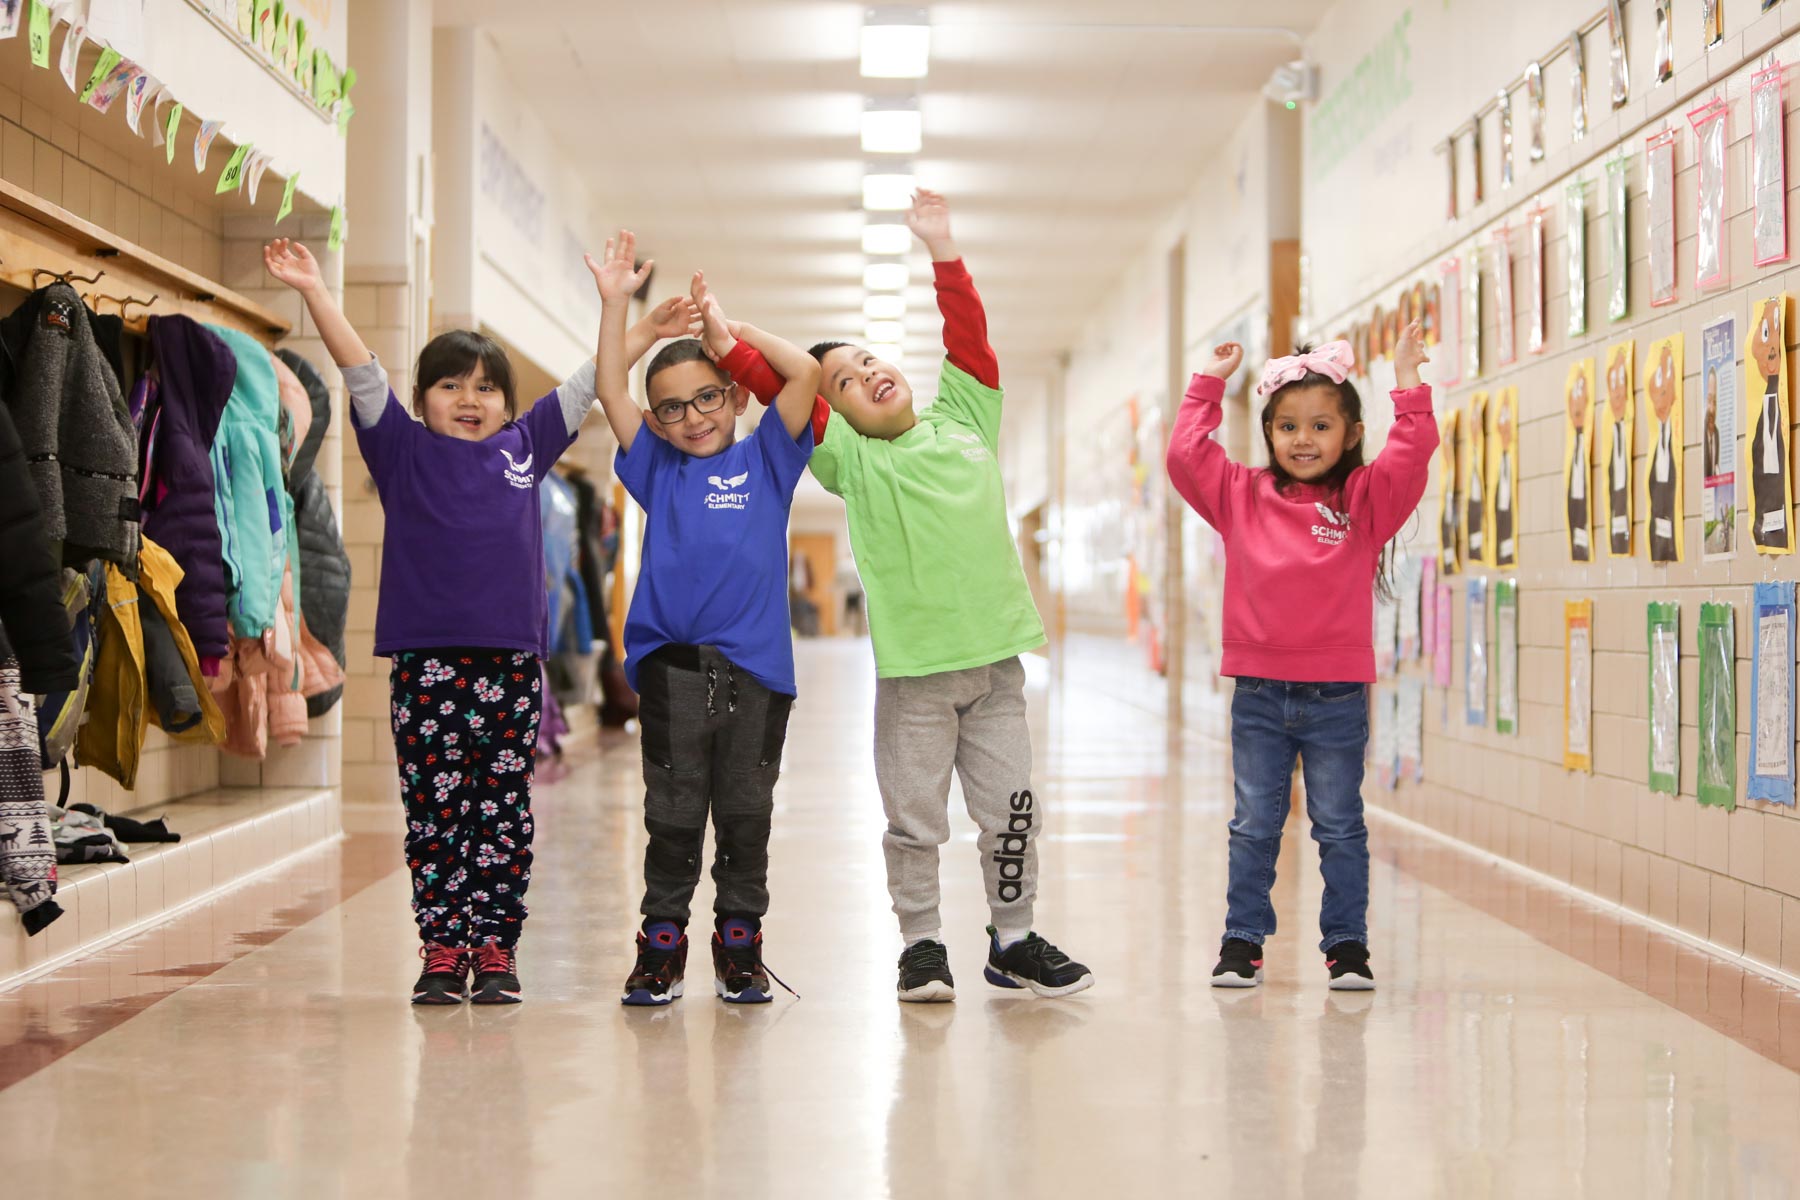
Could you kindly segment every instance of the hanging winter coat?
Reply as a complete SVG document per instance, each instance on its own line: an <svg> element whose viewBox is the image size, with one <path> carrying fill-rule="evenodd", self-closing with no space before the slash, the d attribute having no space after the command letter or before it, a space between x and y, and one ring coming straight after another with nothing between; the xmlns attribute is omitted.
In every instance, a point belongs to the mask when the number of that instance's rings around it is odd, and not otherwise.
<svg viewBox="0 0 1800 1200"><path fill-rule="evenodd" d="M273 626L287 552L287 528L283 520L285 489L279 446L279 403L275 376L266 348L250 335L222 326L207 326L231 348L237 362L236 378L212 451L215 505L227 571L227 613L232 637L258 639Z"/></svg>
<svg viewBox="0 0 1800 1200"><path fill-rule="evenodd" d="M266 756L268 737L272 732L279 746L295 745L305 736L307 719L304 698L300 694L300 669L292 636L286 587L278 597L276 618L263 638L234 638L232 657L215 683L224 682L217 699L225 715L227 733L222 749L237 756L258 759Z"/></svg>
<svg viewBox="0 0 1800 1200"><path fill-rule="evenodd" d="M135 572L139 533L136 436L116 375L94 340L87 310L72 287L58 282L31 294L19 308L0 321L0 400L9 408L43 507L48 538L61 545L62 562L78 566L97 556Z"/></svg>
<svg viewBox="0 0 1800 1200"><path fill-rule="evenodd" d="M289 471L289 489L295 500L295 532L299 548L299 568L304 585L300 598L303 644L309 631L336 661L338 679L347 663L345 628L351 580L350 564L324 484L314 466L331 421L330 394L315 368L303 358L283 348L275 353L294 373L306 391L312 407L312 422ZM309 715L321 716L341 697L341 682L315 692L311 686L306 687ZM332 676L318 662L308 673L309 680Z"/></svg>
<svg viewBox="0 0 1800 1200"><path fill-rule="evenodd" d="M144 533L162 545L180 565L184 575L176 596L179 615L204 663L213 667L229 653L226 574L221 532L214 500L215 480L211 457L219 426L236 379L238 363L221 337L186 316L150 318L149 338L153 355L142 419L141 456Z"/></svg>
<svg viewBox="0 0 1800 1200"><path fill-rule="evenodd" d="M61 594L60 571L46 531L41 505L8 410L0 405L0 661L16 656L20 665L22 691L29 695L72 689L78 680L78 663Z"/></svg>
<svg viewBox="0 0 1800 1200"><path fill-rule="evenodd" d="M21 691L15 662L0 659L0 877L18 911L28 935L35 935L63 913L53 899L57 886L56 859L38 755L36 722L29 695Z"/></svg>

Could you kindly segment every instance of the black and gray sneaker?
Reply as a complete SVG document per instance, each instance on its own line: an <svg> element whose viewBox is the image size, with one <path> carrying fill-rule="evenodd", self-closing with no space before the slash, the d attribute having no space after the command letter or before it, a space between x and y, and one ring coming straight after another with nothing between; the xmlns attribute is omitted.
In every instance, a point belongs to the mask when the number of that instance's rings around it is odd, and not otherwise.
<svg viewBox="0 0 1800 1200"><path fill-rule="evenodd" d="M1374 990L1376 985L1369 964L1369 952L1366 944L1355 941L1345 941L1336 944L1326 951L1326 959L1330 978L1329 989L1340 991L1365 991Z"/></svg>
<svg viewBox="0 0 1800 1200"><path fill-rule="evenodd" d="M897 992L898 999L907 1002L946 1002L955 1000L954 982L948 965L947 948L940 941L925 939L908 946L899 958Z"/></svg>
<svg viewBox="0 0 1800 1200"><path fill-rule="evenodd" d="M770 970L762 960L763 935L760 929L744 919L731 918L723 921L713 935L712 946L715 975L715 992L725 1002L735 1004L759 1004L771 1002L772 994L769 983L772 978L798 1000L798 994Z"/></svg>
<svg viewBox="0 0 1800 1200"><path fill-rule="evenodd" d="M1258 986L1263 980L1263 947L1241 938L1229 938L1223 943L1219 960L1212 973L1211 986L1218 988L1250 988Z"/></svg>
<svg viewBox="0 0 1800 1200"><path fill-rule="evenodd" d="M413 989L412 1003L422 1005L450 1005L463 1003L467 995L467 981L469 969L469 951L464 948L429 942L420 947L420 955L425 961L425 966Z"/></svg>
<svg viewBox="0 0 1800 1200"><path fill-rule="evenodd" d="M1039 996L1062 997L1084 990L1093 984L1092 974L1086 966L1072 960L1055 946L1033 933L1003 950L999 947L996 929L991 925L986 928L990 939L988 959L984 974L988 982L1003 988L1028 988Z"/></svg>
<svg viewBox="0 0 1800 1200"><path fill-rule="evenodd" d="M683 995L688 940L684 932L671 922L655 922L637 934L637 957L635 965L624 986L621 1001L626 1006L664 1006Z"/></svg>

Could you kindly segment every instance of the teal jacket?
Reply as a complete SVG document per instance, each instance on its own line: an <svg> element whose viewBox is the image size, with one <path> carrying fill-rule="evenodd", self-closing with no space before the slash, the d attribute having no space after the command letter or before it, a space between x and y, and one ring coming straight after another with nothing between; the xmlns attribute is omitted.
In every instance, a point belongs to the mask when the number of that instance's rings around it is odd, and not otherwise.
<svg viewBox="0 0 1800 1200"><path fill-rule="evenodd" d="M284 484L278 432L280 412L277 384L268 349L249 334L218 325L207 326L224 341L237 360L237 376L211 451L214 474L214 504L222 539L228 591L228 622L233 636L258 638L273 627L291 528L291 505Z"/></svg>

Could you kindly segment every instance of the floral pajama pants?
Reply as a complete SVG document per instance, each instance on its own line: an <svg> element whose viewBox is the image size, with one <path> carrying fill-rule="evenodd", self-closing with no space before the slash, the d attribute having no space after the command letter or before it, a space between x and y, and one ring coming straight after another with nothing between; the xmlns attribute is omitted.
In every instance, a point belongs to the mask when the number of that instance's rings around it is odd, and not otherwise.
<svg viewBox="0 0 1800 1200"><path fill-rule="evenodd" d="M542 695L541 669L536 655L505 650L451 648L396 652L390 676L393 730L408 827L404 848L413 883L413 906L423 941L466 947L493 940L509 948L517 942L527 910L523 900L530 880L533 826L530 795Z"/></svg>

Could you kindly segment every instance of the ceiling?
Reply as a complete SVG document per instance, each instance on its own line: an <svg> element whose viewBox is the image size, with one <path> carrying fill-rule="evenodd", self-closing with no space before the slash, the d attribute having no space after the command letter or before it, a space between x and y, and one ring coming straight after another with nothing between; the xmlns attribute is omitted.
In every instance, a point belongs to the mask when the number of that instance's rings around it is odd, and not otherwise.
<svg viewBox="0 0 1800 1200"><path fill-rule="evenodd" d="M1204 172L1208 155L1240 121L1274 66L1298 55L1292 40L1264 32L1198 32L1171 25L1283 26L1305 34L1334 0L992 0L931 4L931 71L921 80L864 80L857 61L863 6L834 0L689 0L682 4L585 0L533 0L529 18L490 0L437 0L438 24L479 26L493 40L512 79L575 162L585 163L602 218L636 230L642 255L659 260L658 295L701 266L731 314L798 341L862 337L861 179L866 161L857 136L863 96L919 93L925 146L912 160L919 182L948 195L959 242L989 309L992 340L1007 370L1053 361L1173 207ZM906 328L907 365L927 369L941 352L928 260L915 254Z"/></svg>

